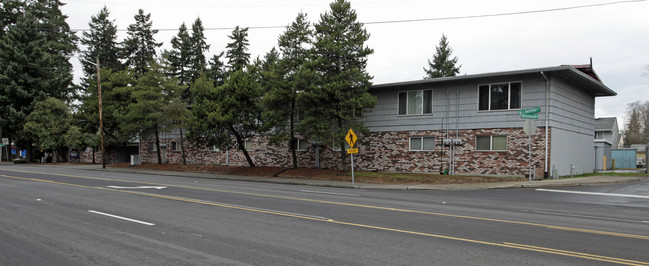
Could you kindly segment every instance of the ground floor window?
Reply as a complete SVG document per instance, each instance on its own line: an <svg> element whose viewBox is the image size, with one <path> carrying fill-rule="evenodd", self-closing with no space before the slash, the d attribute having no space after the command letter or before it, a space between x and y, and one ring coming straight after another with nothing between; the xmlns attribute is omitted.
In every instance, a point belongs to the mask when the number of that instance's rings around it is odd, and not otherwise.
<svg viewBox="0 0 649 266"><path fill-rule="evenodd" d="M179 151L183 148L182 147L180 142L173 141L172 143L171 141L171 150L174 151Z"/></svg>
<svg viewBox="0 0 649 266"><path fill-rule="evenodd" d="M156 152L157 150L157 146L155 142L151 142L150 144L149 142L149 150L153 152Z"/></svg>
<svg viewBox="0 0 649 266"><path fill-rule="evenodd" d="M244 141L244 146L247 151L253 150L252 149L252 141L248 140Z"/></svg>
<svg viewBox="0 0 649 266"><path fill-rule="evenodd" d="M507 151L507 136L497 135L486 135L484 136L476 136L476 151Z"/></svg>
<svg viewBox="0 0 649 266"><path fill-rule="evenodd" d="M294 146L296 151L306 151L307 149L307 141L303 139L297 139L294 144L296 146Z"/></svg>
<svg viewBox="0 0 649 266"><path fill-rule="evenodd" d="M208 146L208 151L219 151L220 149L215 145L210 145L212 146Z"/></svg>
<svg viewBox="0 0 649 266"><path fill-rule="evenodd" d="M435 147L435 138L433 137L411 137L410 139L410 143L409 147L410 151L434 151Z"/></svg>

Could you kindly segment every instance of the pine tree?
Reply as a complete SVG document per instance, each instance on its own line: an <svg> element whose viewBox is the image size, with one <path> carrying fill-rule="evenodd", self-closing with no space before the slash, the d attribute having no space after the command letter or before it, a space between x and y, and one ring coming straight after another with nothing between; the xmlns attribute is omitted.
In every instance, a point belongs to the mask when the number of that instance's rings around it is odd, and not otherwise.
<svg viewBox="0 0 649 266"><path fill-rule="evenodd" d="M233 41L227 44L226 58L228 58L228 70L230 73L242 70L249 64L250 60L250 53L247 52L249 43L248 38L248 28L241 28L238 26L236 26L231 35L227 36Z"/></svg>
<svg viewBox="0 0 649 266"><path fill-rule="evenodd" d="M4 131L15 137L21 137L18 142L27 148L27 158L31 159L31 146L32 140L22 132L26 117L31 113L33 107L36 102L52 97L66 101L70 101L73 96L75 88L72 83L72 66L68 60L76 50L76 37L65 20L67 17L61 13L60 8L63 4L56 0L28 1L23 15L17 17L15 24L6 26L4 30L4 35L0 37L0 124Z"/></svg>
<svg viewBox="0 0 649 266"><path fill-rule="evenodd" d="M163 52L163 56L166 60L169 74L178 79L180 85L186 85L190 84L190 76L188 72L191 62L191 39L185 23L182 23L178 30L178 34L171 39L171 50L166 50ZM183 93L184 98L189 96Z"/></svg>
<svg viewBox="0 0 649 266"><path fill-rule="evenodd" d="M123 43L124 54L123 56L126 60L126 65L133 70L133 73L137 79L149 70L150 65L157 56L156 49L162 45L162 43L156 43L154 37L158 30L152 30L152 23L150 20L150 14L145 15L143 10L139 9L138 14L134 16L135 23L128 26L127 38Z"/></svg>
<svg viewBox="0 0 649 266"><path fill-rule="evenodd" d="M206 71L207 65L205 54L209 49L210 45L207 44L205 35L204 34L204 28L201 20L198 17L192 25L192 33L190 39L190 52L189 77L189 84L193 83L201 74Z"/></svg>
<svg viewBox="0 0 649 266"><path fill-rule="evenodd" d="M99 58L100 66L118 71L123 67L119 59L120 51L117 40L117 27L114 20L109 19L110 11L104 6L97 15L91 17L89 24L90 30L82 33L81 44L87 46L86 50L82 52L81 58L81 62L86 78L89 79L96 73L96 66L88 62L95 62Z"/></svg>
<svg viewBox="0 0 649 266"><path fill-rule="evenodd" d="M451 59L452 49L449 45L446 35L442 35L433 57L433 61L428 60L429 69L423 68L426 74L425 79L448 77L456 76L459 72L461 66L456 67L458 59L456 56Z"/></svg>
<svg viewBox="0 0 649 266"><path fill-rule="evenodd" d="M209 66L205 73L206 78L213 82L213 86L217 87L223 84L227 76L227 72L225 64L222 60L224 56L224 52L221 53L213 55L214 56L210 59Z"/></svg>
<svg viewBox="0 0 649 266"><path fill-rule="evenodd" d="M297 101L299 91L307 87L309 82L306 65L309 55L309 51L312 40L312 32L305 13L299 13L294 22L286 28L285 32L279 37L278 42L281 56L276 55L273 48L266 58L264 66L264 80L268 83L265 87L267 91L263 99L264 110L263 119L265 128L272 128L270 143L277 144L289 140L289 150L292 155L292 162L293 168L297 168L297 157L296 152L297 134L302 131L297 128L300 108Z"/></svg>
<svg viewBox="0 0 649 266"><path fill-rule="evenodd" d="M255 165L246 148L245 142L259 133L261 117L260 101L263 95L263 90L260 79L261 68L259 60L249 65L239 65L249 61L249 54L245 52L248 48L247 29L240 30L237 26L230 37L233 42L228 44L226 53L229 60L230 67L228 75L221 86L215 86L216 81L203 77L199 78L192 87L191 92L194 98L187 123L188 138L196 143L203 145L216 145L221 149L228 149L235 145L242 151L250 167L254 167ZM212 67L218 69L220 54L215 59Z"/></svg>
<svg viewBox="0 0 649 266"><path fill-rule="evenodd" d="M330 143L335 142L344 148L344 136L351 126L354 131L368 133L367 129L359 121L370 108L374 107L377 101L368 91L371 85L371 77L366 70L368 56L374 52L364 44L370 36L364 28L362 23L356 21L357 17L355 10L351 9L350 3L344 0L337 0L329 5L331 10L320 16L320 21L315 26L315 41L310 64L314 82L299 96L300 106L304 107L305 117L301 122L301 126L306 129L309 137L324 143ZM342 149L340 153L343 169L347 170L346 150Z"/></svg>
<svg viewBox="0 0 649 266"><path fill-rule="evenodd" d="M3 0L0 4L0 37L3 36L6 30L9 26L14 25L17 21L18 17L24 15L25 8L26 4L23 0Z"/></svg>
<svg viewBox="0 0 649 266"><path fill-rule="evenodd" d="M166 120L165 108L174 100L178 98L180 91L180 87L177 80L166 75L159 64L154 61L149 70L137 79L132 95L132 102L126 106L125 115L120 118L120 126L121 130L133 138L154 135L157 148L158 165L162 163L159 135L163 130Z"/></svg>

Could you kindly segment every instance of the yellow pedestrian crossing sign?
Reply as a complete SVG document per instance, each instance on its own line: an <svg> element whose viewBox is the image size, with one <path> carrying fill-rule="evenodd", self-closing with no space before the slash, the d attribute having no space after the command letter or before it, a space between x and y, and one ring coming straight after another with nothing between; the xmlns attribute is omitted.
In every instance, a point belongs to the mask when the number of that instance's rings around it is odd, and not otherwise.
<svg viewBox="0 0 649 266"><path fill-rule="evenodd" d="M358 139L356 135L351 128L350 128L345 138L351 149L352 148L353 148L357 140Z"/></svg>

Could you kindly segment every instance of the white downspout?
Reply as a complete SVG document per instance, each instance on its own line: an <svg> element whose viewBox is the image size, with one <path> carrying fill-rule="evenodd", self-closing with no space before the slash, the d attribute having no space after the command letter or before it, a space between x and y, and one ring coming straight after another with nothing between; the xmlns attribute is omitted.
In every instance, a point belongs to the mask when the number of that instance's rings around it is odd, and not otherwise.
<svg viewBox="0 0 649 266"><path fill-rule="evenodd" d="M544 174L544 179L548 179L548 164L549 166L548 157L548 148L549 126L549 102L550 86L550 82L549 78L545 75L543 71L541 71L541 75L545 78L546 82L546 88L545 109L545 138L544 143L545 141L545 147Z"/></svg>

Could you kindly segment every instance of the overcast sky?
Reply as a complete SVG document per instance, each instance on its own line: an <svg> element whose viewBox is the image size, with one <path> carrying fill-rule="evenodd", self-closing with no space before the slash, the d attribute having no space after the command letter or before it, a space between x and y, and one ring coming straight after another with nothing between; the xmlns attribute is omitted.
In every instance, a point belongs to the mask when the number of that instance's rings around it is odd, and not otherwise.
<svg viewBox="0 0 649 266"><path fill-rule="evenodd" d="M424 76L423 68L432 56L442 34L446 34L454 55L458 57L461 68L460 74L474 74L564 65L587 64L592 56L595 71L606 85L617 92L617 96L596 98L596 117L616 116L621 130L624 124L626 105L636 100L649 101L649 72L646 68L649 62L649 1L584 0L504 1L463 0L447 1L413 0L351 0L351 5L358 15L358 21L366 23L365 27L371 35L367 45L375 51L369 58L368 71L374 77L373 84L418 80ZM68 4L61 9L69 17L67 21L73 29L88 29L91 16L96 15L105 4L118 28L124 30L134 22L134 16L140 8L151 15L154 29L162 29L155 37L158 42L164 42L162 49L170 49L169 42L184 21L189 29L196 18L200 17L206 30L207 43L211 45L208 58L224 50L234 26L249 27L280 26L280 28L249 29L250 51L253 57L263 57L272 47L277 46L277 38L285 29L281 27L293 22L299 11L305 12L312 23L318 22L320 15L329 10L329 0L281 0L273 1L251 0L224 1L210 0L62 0ZM81 73L78 61L74 61L77 80ZM413 22L372 23L373 22L424 20ZM126 35L123 30L118 37L121 42ZM492 16L491 15L514 13L522 14ZM544 12L529 11L555 10Z"/></svg>

